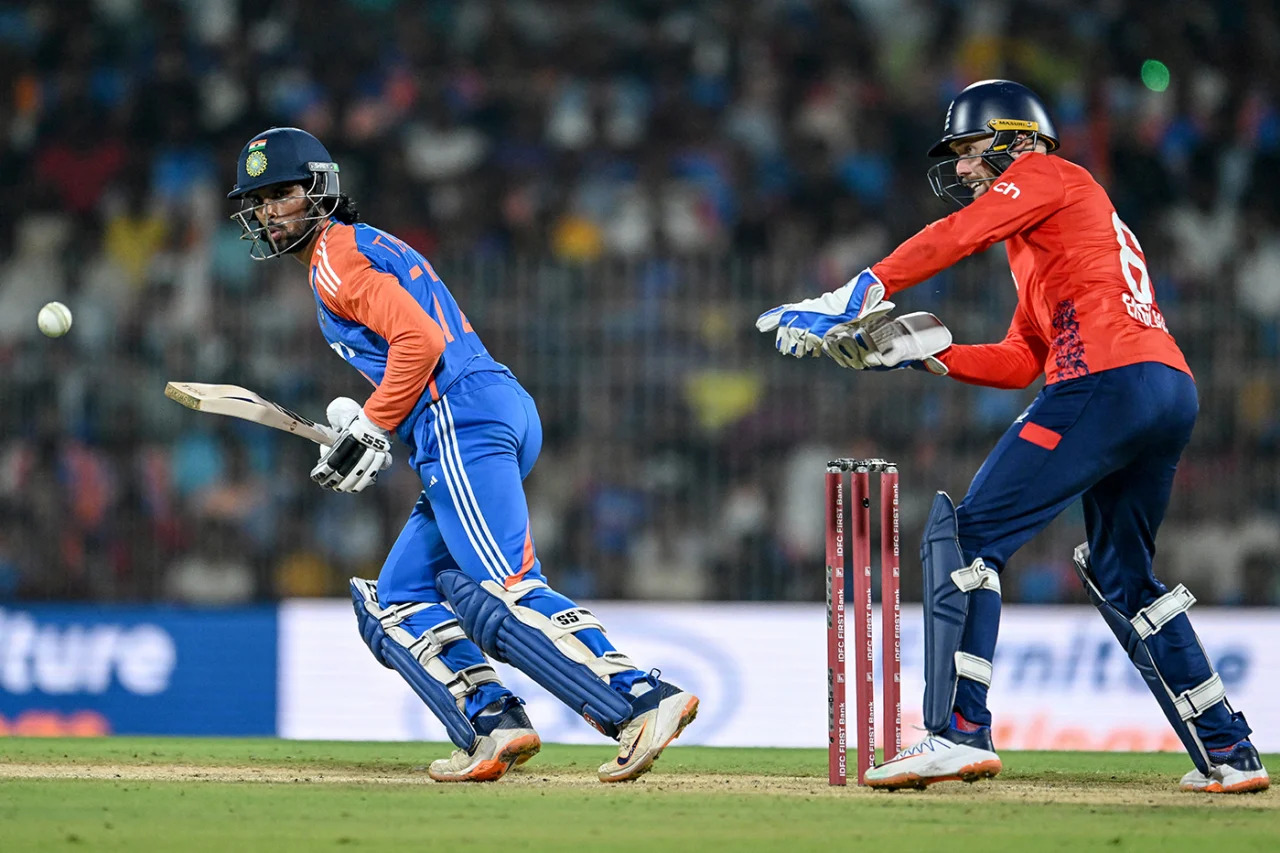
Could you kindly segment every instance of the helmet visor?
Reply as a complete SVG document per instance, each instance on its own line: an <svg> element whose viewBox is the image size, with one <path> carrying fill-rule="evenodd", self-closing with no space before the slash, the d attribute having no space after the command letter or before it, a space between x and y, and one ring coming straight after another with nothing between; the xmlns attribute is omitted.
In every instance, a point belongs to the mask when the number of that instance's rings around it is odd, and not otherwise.
<svg viewBox="0 0 1280 853"><path fill-rule="evenodd" d="M988 184L998 178L998 173L989 177L980 177L970 174L962 178L957 168L958 164L962 161L978 160L986 162L985 152L972 154L955 156L932 165L927 174L929 184L935 195L942 199L951 201L962 207L974 201L976 188L980 185Z"/></svg>
<svg viewBox="0 0 1280 853"><path fill-rule="evenodd" d="M339 202L336 172L314 172L310 186L303 194L308 202L302 214L283 219L269 217L268 207L277 203L275 199L263 200L252 193L241 198L241 208L229 217L243 229L239 239L251 241L250 257L255 260L263 260L294 252L304 245L321 222L333 214ZM297 222L310 223L295 236L273 236L273 232Z"/></svg>

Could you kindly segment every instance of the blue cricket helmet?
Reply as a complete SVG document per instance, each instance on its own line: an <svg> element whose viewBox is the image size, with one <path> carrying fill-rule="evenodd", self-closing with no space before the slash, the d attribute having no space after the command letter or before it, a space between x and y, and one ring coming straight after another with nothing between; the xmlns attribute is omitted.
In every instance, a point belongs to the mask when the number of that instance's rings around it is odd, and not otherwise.
<svg viewBox="0 0 1280 853"><path fill-rule="evenodd" d="M316 137L298 128L272 128L251 138L241 151L237 164L237 182L227 197L241 200L241 209L230 217L242 227L241 239L251 240L250 256L257 261L298 251L305 246L319 224L337 211L341 202L338 165ZM304 213L287 220L275 220L274 226L287 226L294 222L306 223L305 229L285 243L278 243L267 224L271 202L249 197L251 193L269 186L298 183L309 203Z"/></svg>
<svg viewBox="0 0 1280 853"><path fill-rule="evenodd" d="M1010 145L1014 135L1021 133L1036 134L1039 140L1045 141L1050 152L1058 147L1058 133L1043 101L1032 91L1024 85L1009 80L985 80L971 84L955 97L948 108L942 138L928 151L931 157L952 156L951 143L992 134L1008 134ZM1004 150L993 146L993 150Z"/></svg>
<svg viewBox="0 0 1280 853"><path fill-rule="evenodd" d="M274 184L298 182L307 186L332 185L334 192L322 191L326 195L336 195L338 166L322 143L310 133L297 128L285 127L270 129L253 137L243 148L238 158L236 174L237 181L227 198L238 199L255 190Z"/></svg>
<svg viewBox="0 0 1280 853"><path fill-rule="evenodd" d="M953 143L991 137L990 145L978 155L996 175L1002 174L1013 162L1012 150L1019 144L1034 146L1038 142L1044 142L1049 152L1059 148L1059 135L1043 101L1026 86L1009 80L983 80L970 85L957 95L948 108L942 137L929 151L929 156L949 158L928 169L928 179L935 194L964 206L973 200L973 181L960 181L955 166L960 159L951 148Z"/></svg>

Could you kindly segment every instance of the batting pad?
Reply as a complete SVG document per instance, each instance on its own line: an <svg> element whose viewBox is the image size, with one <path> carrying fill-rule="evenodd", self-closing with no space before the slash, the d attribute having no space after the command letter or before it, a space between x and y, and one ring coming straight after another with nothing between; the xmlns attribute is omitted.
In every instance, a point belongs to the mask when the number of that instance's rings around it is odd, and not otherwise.
<svg viewBox="0 0 1280 853"><path fill-rule="evenodd" d="M1073 563L1091 601L1101 613L1153 694L1199 771L1206 774L1210 772L1210 758L1192 721L1211 707L1226 700L1225 687L1198 642L1195 647L1212 673L1210 678L1175 695L1161 671L1151 640L1175 618L1186 613L1196 599L1182 584L1140 609L1133 617L1127 617L1103 597L1089 563L1090 551L1087 543L1076 547L1073 556Z"/></svg>
<svg viewBox="0 0 1280 853"><path fill-rule="evenodd" d="M508 589L492 580L479 583L458 569L438 573L437 588L444 594L469 636L491 657L511 663L583 717L598 730L614 739L633 714L630 699L608 685L609 675L636 669L630 659L616 651L597 656L572 634L586 628L601 628L601 624L587 610L576 607L548 617L518 602L531 591L547 586L539 580L525 580Z"/></svg>
<svg viewBox="0 0 1280 853"><path fill-rule="evenodd" d="M447 664L441 655L446 646L468 638L458 620L449 616L443 606L437 604L413 603L381 607L377 599L376 582L352 577L350 587L361 635L379 662L398 672L444 725L451 741L460 748L470 750L478 734L465 714L465 699L483 684L500 681L496 671L489 664L480 664L456 671ZM445 612L445 620L417 635L403 627L402 623L414 615L433 607Z"/></svg>
<svg viewBox="0 0 1280 853"><path fill-rule="evenodd" d="M960 651L972 591L987 589L1000 594L999 575L980 559L966 565L958 540L958 531L954 504L945 492L938 492L931 509L921 547L924 582L925 672L924 723L928 731L939 734L948 728L955 703L959 677L969 678L989 687L991 682L991 661Z"/></svg>

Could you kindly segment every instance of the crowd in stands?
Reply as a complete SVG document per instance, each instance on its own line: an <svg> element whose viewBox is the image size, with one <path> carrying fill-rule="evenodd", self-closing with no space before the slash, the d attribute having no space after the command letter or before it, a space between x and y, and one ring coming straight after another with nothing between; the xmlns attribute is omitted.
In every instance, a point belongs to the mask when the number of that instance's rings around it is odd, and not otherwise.
<svg viewBox="0 0 1280 853"><path fill-rule="evenodd" d="M548 577L568 594L581 597L804 600L821 596L823 463L833 456L890 456L903 466L904 595L915 596L914 544L935 488L959 496L997 438L1035 393L983 390L912 372L865 375L779 358L751 321L771 305L834 288L950 207L930 194L924 172L949 99L972 80L1004 76L1027 83L1048 101L1062 137L1060 154L1093 170L1144 247L1160 306L1198 376L1202 412L1160 540L1159 575L1188 583L1202 602L1280 605L1280 10L1266 1L1059 3L1042 0L306 0L28 0L0 8L0 435L0 600L166 601L209 605L344 593L347 575L373 576L421 487L403 462L360 497L322 492L307 479L315 448L287 434L182 410L161 394L166 379L237 383L316 416L333 395L367 395L369 385L324 346L304 277L292 261L252 263L225 201L241 146L264 127L300 125L327 143L365 217L428 255L497 359L511 366L538 401L548 437L530 485L535 540ZM999 247L904 294L901 306L938 313L965 343L1002 338L1016 297ZM1083 601L1068 560L1083 526L1073 510L1014 558L1005 579L1007 601ZM76 323L66 339L40 338L34 316L52 298L70 305ZM1141 74L1147 60L1162 62L1169 76Z"/></svg>

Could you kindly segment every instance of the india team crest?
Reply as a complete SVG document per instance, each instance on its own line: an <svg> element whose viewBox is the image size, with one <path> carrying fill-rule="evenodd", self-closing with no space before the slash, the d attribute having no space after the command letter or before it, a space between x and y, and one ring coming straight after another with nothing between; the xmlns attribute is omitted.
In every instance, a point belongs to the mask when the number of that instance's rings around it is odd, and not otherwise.
<svg viewBox="0 0 1280 853"><path fill-rule="evenodd" d="M267 167L268 163L267 157L264 151L260 150L250 151L245 162L245 170L248 176L256 178L264 173Z"/></svg>

